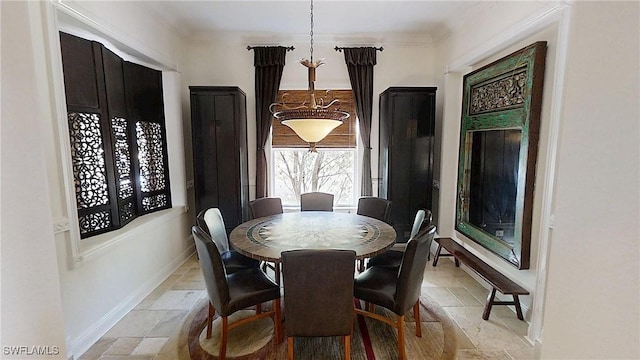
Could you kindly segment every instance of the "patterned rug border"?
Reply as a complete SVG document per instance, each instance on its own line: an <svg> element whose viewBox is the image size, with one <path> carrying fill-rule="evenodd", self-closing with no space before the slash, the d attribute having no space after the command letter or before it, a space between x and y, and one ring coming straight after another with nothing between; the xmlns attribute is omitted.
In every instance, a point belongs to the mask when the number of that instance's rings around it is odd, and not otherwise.
<svg viewBox="0 0 640 360"><path fill-rule="evenodd" d="M200 334L206 326L206 320L208 312L208 297L201 298L184 319L179 333L178 342L178 352L179 360L215 360L217 357L205 351L200 345L198 339ZM454 360L456 357L457 341L456 334L456 326L443 309L436 302L423 294L420 298L420 302L423 308L428 308L437 318L442 325L444 345L442 355L439 360ZM276 352L275 345L272 339L266 346L256 352L246 356L232 358L236 360L265 359L267 353ZM413 321L412 317L411 320L407 319L407 321ZM276 346L282 346L281 343Z"/></svg>

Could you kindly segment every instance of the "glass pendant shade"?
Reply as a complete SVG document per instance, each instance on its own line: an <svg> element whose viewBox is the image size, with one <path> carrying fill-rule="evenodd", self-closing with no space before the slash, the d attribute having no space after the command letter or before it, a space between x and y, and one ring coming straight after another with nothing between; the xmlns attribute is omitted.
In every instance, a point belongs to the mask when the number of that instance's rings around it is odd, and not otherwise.
<svg viewBox="0 0 640 360"><path fill-rule="evenodd" d="M342 124L343 121L326 119L314 119L311 118L307 119L294 119L282 121L282 123L290 128L303 140L309 143L317 143L326 137L333 129Z"/></svg>

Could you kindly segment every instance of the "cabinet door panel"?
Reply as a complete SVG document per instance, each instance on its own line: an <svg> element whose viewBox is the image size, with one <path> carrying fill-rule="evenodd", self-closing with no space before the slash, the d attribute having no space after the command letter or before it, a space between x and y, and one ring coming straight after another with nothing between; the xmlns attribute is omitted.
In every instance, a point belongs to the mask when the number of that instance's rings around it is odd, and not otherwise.
<svg viewBox="0 0 640 360"><path fill-rule="evenodd" d="M398 88L394 87L388 89L380 95L380 163L379 176L380 174L379 196L384 197L392 201L392 223L398 234L397 241L407 241L415 214L419 208L431 209L432 174L433 158L435 99L435 88Z"/></svg>
<svg viewBox="0 0 640 360"><path fill-rule="evenodd" d="M218 183L217 178L218 174L215 166L217 155L216 137L215 110L215 96L200 94L195 97L194 112L199 120L192 123L193 140L194 148L194 182L197 190L196 203L196 208L200 210L218 206Z"/></svg>
<svg viewBox="0 0 640 360"><path fill-rule="evenodd" d="M216 137L218 181L218 192L221 194L239 194L238 188L239 176L239 166L238 162L239 154L239 150L236 144L236 126L235 122L236 116L234 106L234 96L230 94L228 95L221 95L216 97L216 131L220 135ZM219 196L218 201L218 205L225 220L225 224L240 224L242 219L239 218L239 203L237 198L233 196Z"/></svg>
<svg viewBox="0 0 640 360"><path fill-rule="evenodd" d="M409 219L412 215L408 205L412 202L412 196L414 196L412 179L414 170L412 164L415 133L417 126L417 120L414 115L412 97L403 94L393 96L393 103L391 107L392 121L391 119L392 133L390 156L390 167L389 182L390 190L389 194L392 200L392 218L394 226L399 235L404 237L404 233L408 230L410 231Z"/></svg>
<svg viewBox="0 0 640 360"><path fill-rule="evenodd" d="M219 208L223 216L228 232L244 221L248 200L248 179L246 139L246 94L236 87L190 86L191 96L191 112L196 213L211 207Z"/></svg>

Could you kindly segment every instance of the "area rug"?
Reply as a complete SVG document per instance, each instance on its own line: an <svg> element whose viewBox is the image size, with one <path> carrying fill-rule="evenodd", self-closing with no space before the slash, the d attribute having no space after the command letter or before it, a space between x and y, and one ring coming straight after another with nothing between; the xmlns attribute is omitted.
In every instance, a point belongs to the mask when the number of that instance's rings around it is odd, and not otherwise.
<svg viewBox="0 0 640 360"><path fill-rule="evenodd" d="M427 296L422 296L420 300L421 308L422 338L415 337L415 321L410 310L405 319L406 350L408 359L437 359L444 360L455 359L456 343L455 326L442 309ZM229 332L226 357L230 359L244 360L255 359L265 360L278 359L286 359L287 351L286 338L279 344L275 344L273 337L273 323L270 317L243 325ZM396 331L388 325L376 320L358 315L355 320L353 337L351 342L352 360L389 360L398 359ZM182 326L178 341L180 360L206 360L218 358L219 326L220 318L214 319L213 334L211 339L206 339L207 299L203 299L193 309L185 319ZM294 358L298 360L323 359L339 359L343 357L343 348L338 337L319 338L295 338L294 349ZM253 314L254 310L242 310L229 317L231 321ZM396 316L384 308L376 307L377 313L390 317ZM356 300L356 306L361 307L361 303ZM267 304L262 306L267 310Z"/></svg>

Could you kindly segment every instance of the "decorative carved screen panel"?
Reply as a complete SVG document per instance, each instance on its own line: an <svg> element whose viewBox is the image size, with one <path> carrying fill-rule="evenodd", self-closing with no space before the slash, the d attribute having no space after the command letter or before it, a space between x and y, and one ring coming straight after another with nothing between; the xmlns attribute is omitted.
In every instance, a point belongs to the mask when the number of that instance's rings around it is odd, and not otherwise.
<svg viewBox="0 0 640 360"><path fill-rule="evenodd" d="M136 123L136 136L138 148L140 183L140 188L142 195L142 210L149 211L167 206L167 196L164 194L152 194L166 189L166 174L164 154L165 152L163 135L160 124L140 121Z"/></svg>
<svg viewBox="0 0 640 360"><path fill-rule="evenodd" d="M456 211L456 230L499 256L519 269L529 269L533 193L544 71L544 62L546 54L546 42L538 42L468 74L464 77L463 90L463 107L458 170L458 195Z"/></svg>
<svg viewBox="0 0 640 360"><path fill-rule="evenodd" d="M164 176L165 172L163 154L163 139L160 124L147 122L136 122L136 137L138 148L140 175L140 188L142 192L150 192L164 190L166 186Z"/></svg>
<svg viewBox="0 0 640 360"><path fill-rule="evenodd" d="M84 238L120 228L139 215L171 207L164 126L161 72L139 65L126 62L98 43L60 32L72 161L80 235ZM135 118L143 115L150 121L142 123ZM125 74L126 67L134 69L133 73Z"/></svg>
<svg viewBox="0 0 640 360"><path fill-rule="evenodd" d="M75 189L78 209L88 209L99 206L109 204L109 196L107 180L107 172L105 162L105 151L100 128L100 119L99 114L91 113L82 113L70 112L68 115L71 149L72 162L75 181Z"/></svg>
<svg viewBox="0 0 640 360"><path fill-rule="evenodd" d="M81 235L88 234L92 232L111 228L113 224L109 208L110 198L108 186L104 144L102 140L99 114L70 112L68 118L70 136L72 164L75 182L76 201L79 211L79 226Z"/></svg>

